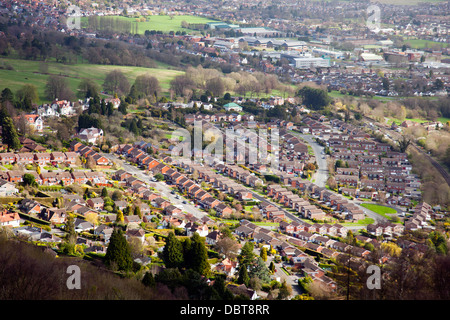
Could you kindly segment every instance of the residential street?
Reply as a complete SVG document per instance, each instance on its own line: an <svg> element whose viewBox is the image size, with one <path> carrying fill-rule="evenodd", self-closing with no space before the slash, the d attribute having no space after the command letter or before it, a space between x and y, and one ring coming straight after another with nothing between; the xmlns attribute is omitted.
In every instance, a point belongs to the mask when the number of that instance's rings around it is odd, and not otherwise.
<svg viewBox="0 0 450 320"><path fill-rule="evenodd" d="M326 156L327 155L323 154L324 148L319 145L314 139L313 135L301 134L293 131L292 134L297 136L305 140L312 148L315 155L316 160L318 167L318 169L314 176L314 182L317 186L321 187L325 187L328 176L328 172Z"/></svg>
<svg viewBox="0 0 450 320"><path fill-rule="evenodd" d="M155 182L151 181L152 176L147 175L144 171L136 167L129 164L124 161L119 159L118 155L105 153L103 155L120 166L125 170L147 183L156 189L160 192L162 196L168 198L171 203L176 206L181 206L182 210L193 215L198 218L201 218L207 214L201 210L200 210L191 204L190 200L181 196L177 200L176 194L171 194L172 189L163 181ZM184 205L183 201L187 201Z"/></svg>

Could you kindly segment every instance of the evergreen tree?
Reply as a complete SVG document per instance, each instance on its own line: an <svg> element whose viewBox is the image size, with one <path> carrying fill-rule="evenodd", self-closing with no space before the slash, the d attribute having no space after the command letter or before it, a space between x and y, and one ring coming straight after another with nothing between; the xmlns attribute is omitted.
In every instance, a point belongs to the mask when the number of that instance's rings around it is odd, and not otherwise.
<svg viewBox="0 0 450 320"><path fill-rule="evenodd" d="M8 101L12 103L14 100L14 95L12 91L8 88L4 88L1 93L1 98L0 100L3 104L3 102Z"/></svg>
<svg viewBox="0 0 450 320"><path fill-rule="evenodd" d="M142 218L142 214L139 206L136 206L134 210L134 215L136 215L140 217L141 218Z"/></svg>
<svg viewBox="0 0 450 320"><path fill-rule="evenodd" d="M269 269L272 273L272 275L275 271L275 265L272 260L269 266Z"/></svg>
<svg viewBox="0 0 450 320"><path fill-rule="evenodd" d="M142 280L142 282L145 286L150 287L154 287L156 286L156 282L154 278L152 273L150 272L146 272Z"/></svg>
<svg viewBox="0 0 450 320"><path fill-rule="evenodd" d="M12 120L11 117L7 116L7 117L3 118L1 123L2 127L2 142L8 146L8 150L15 150L20 148L20 142L16 129Z"/></svg>
<svg viewBox="0 0 450 320"><path fill-rule="evenodd" d="M176 238L174 233L171 231L166 239L166 243L163 250L163 260L167 268L178 268L182 266L183 262L183 247L181 242Z"/></svg>
<svg viewBox="0 0 450 320"><path fill-rule="evenodd" d="M239 269L239 275L237 281L238 284L245 284L247 287L250 279L247 271L247 265L243 264L242 263Z"/></svg>
<svg viewBox="0 0 450 320"><path fill-rule="evenodd" d="M205 241L198 233L194 233L191 237L191 248L190 253L192 261L190 268L205 276L209 274L210 270L210 266L208 260L207 247L206 249Z"/></svg>
<svg viewBox="0 0 450 320"><path fill-rule="evenodd" d="M253 243L247 241L243 246L242 246L240 255L238 256L238 260L241 265L243 264L248 265L252 264L254 259L254 255L253 251L254 247Z"/></svg>
<svg viewBox="0 0 450 320"><path fill-rule="evenodd" d="M265 264L261 257L257 257L255 263L250 268L249 276L250 278L255 277L259 279L263 282L266 283L270 282L270 274L269 270Z"/></svg>
<svg viewBox="0 0 450 320"><path fill-rule="evenodd" d="M114 107L112 103L113 102L108 102L107 107L107 115L110 116L112 115L114 111Z"/></svg>
<svg viewBox="0 0 450 320"><path fill-rule="evenodd" d="M126 271L130 271L133 266L133 259L131 255L131 251L121 228L115 228L111 236L110 240L105 257L105 264L111 267L115 265L118 270Z"/></svg>

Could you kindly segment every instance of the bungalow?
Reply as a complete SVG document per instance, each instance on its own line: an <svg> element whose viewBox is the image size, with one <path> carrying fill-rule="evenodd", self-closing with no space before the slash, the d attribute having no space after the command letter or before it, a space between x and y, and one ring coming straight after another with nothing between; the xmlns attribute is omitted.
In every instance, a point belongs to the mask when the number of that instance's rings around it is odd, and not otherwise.
<svg viewBox="0 0 450 320"><path fill-rule="evenodd" d="M220 238L220 232L216 230L214 230L206 235L205 240L208 245L210 245L214 246Z"/></svg>
<svg viewBox="0 0 450 320"><path fill-rule="evenodd" d="M81 232L89 230L94 229L94 225L91 223L87 221L82 219L76 218L74 224L75 228L75 232Z"/></svg>

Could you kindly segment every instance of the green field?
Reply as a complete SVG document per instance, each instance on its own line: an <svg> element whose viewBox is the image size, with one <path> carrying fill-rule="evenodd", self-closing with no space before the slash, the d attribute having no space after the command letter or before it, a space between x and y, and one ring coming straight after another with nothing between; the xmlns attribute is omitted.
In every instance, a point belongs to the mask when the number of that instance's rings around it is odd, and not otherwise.
<svg viewBox="0 0 450 320"><path fill-rule="evenodd" d="M390 4L399 5L416 5L421 2L426 3L440 2L444 2L447 0L371 0L371 2L376 3Z"/></svg>
<svg viewBox="0 0 450 320"><path fill-rule="evenodd" d="M364 203L359 205L366 208L387 218L390 219L390 217L385 215L389 214L394 214L398 212L395 209L388 207L380 205L374 204L370 204Z"/></svg>
<svg viewBox="0 0 450 320"><path fill-rule="evenodd" d="M144 34L146 30L152 30L161 31L167 33L171 31L175 32L180 31L192 32L194 30L187 28L182 28L181 23L184 21L190 24L204 24L210 22L217 22L217 20L207 18L198 16L186 15L176 15L172 16L166 15L150 15L144 17L146 21L139 21L139 18L128 17L118 16L110 16L112 17L116 17L121 20L128 21L132 23L137 23L138 34ZM86 17L82 17L81 20L82 26L87 26L88 19Z"/></svg>
<svg viewBox="0 0 450 320"><path fill-rule="evenodd" d="M444 43L426 40L420 39L404 39L405 43L410 45L412 49L417 49L432 48L436 47L437 48L445 48L449 46L449 44L448 43Z"/></svg>
<svg viewBox="0 0 450 320"><path fill-rule="evenodd" d="M131 85L134 81L136 76L148 73L153 76L157 77L164 92L167 92L170 86L170 82L175 76L185 73L182 71L172 70L165 67L151 68L122 66L81 64L65 65L60 63L52 62L48 62L48 74L40 74L39 67L42 62L36 61L13 59L0 59L0 65L7 64L13 67L13 70L0 69L0 91L7 87L15 92L21 87L26 84L32 84L37 87L40 101L38 103L48 102L45 96L45 85L49 74L56 75L61 75L66 77L73 92L76 92L79 84L83 79L93 79L101 87L107 73L116 69L121 70L128 79Z"/></svg>

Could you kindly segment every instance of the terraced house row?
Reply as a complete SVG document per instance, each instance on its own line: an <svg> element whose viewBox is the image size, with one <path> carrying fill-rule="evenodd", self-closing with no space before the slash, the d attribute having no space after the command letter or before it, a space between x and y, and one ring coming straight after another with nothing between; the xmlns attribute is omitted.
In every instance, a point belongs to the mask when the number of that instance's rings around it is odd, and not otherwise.
<svg viewBox="0 0 450 320"><path fill-rule="evenodd" d="M23 176L26 174L30 174L34 176L36 182L40 185L50 186L55 185L59 185L84 184L89 181L94 184L105 184L107 180L103 172L79 171L75 171L71 172L67 171L58 171L60 172L46 171L42 172L39 174L34 171L25 171L11 170L9 171L0 173L0 178L8 181L12 183L18 183L23 182Z"/></svg>
<svg viewBox="0 0 450 320"><path fill-rule="evenodd" d="M5 165L16 164L21 165L36 164L41 166L49 164L59 164L64 163L70 165L74 165L79 157L75 152L40 152L36 153L28 152L16 153L8 152L6 153L0 153L0 164Z"/></svg>

